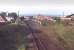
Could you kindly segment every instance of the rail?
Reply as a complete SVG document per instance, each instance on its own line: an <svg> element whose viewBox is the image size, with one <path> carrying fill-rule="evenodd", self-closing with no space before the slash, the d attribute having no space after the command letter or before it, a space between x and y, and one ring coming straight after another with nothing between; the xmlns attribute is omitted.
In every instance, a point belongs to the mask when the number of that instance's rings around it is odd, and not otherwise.
<svg viewBox="0 0 74 50"><path fill-rule="evenodd" d="M30 25L30 23L26 22L27 25L33 37L33 42L35 45L36 50L47 50L46 46L45 45L42 40L38 38L38 36L34 31Z"/></svg>

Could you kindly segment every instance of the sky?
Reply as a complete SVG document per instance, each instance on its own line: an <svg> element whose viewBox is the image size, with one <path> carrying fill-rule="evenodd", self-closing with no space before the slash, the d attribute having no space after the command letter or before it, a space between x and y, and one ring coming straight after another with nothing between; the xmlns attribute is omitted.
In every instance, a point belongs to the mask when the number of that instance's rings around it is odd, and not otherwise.
<svg viewBox="0 0 74 50"><path fill-rule="evenodd" d="M25 14L26 15L31 14L29 15L36 14L40 14L51 15L49 14L54 15L67 15L73 13L74 13L74 2L73 4L74 1L72 0L0 0L0 11L3 11L8 12L6 11L11 12L18 12L18 10L20 14Z"/></svg>

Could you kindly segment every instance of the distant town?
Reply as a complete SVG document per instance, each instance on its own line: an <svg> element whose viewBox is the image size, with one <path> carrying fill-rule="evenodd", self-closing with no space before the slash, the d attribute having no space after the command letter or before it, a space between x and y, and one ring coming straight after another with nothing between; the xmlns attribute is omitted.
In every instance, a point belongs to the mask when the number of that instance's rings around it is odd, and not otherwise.
<svg viewBox="0 0 74 50"><path fill-rule="evenodd" d="M18 21L31 20L40 24L41 24L41 23L43 20L55 22L58 20L62 21L66 21L66 20L70 21L74 20L74 14L72 14L60 17L61 16L49 16L38 14L39 15L29 16L23 16L25 15L20 16L18 11L18 15L16 12L6 13L8 12L1 12L0 15L0 21L1 23L8 22L17 23L21 23Z"/></svg>

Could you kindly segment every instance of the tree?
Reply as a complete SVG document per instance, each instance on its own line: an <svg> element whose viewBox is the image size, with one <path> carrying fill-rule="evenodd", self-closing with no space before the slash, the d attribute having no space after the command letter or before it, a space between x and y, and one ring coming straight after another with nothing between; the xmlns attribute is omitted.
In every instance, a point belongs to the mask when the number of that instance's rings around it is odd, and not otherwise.
<svg viewBox="0 0 74 50"><path fill-rule="evenodd" d="M60 21L60 17L56 17L53 19L59 22Z"/></svg>
<svg viewBox="0 0 74 50"><path fill-rule="evenodd" d="M6 12L1 12L0 15L4 17L8 15L7 14Z"/></svg>
<svg viewBox="0 0 74 50"><path fill-rule="evenodd" d="M7 16L6 12L1 12L0 15L6 22L7 20L5 17Z"/></svg>
<svg viewBox="0 0 74 50"><path fill-rule="evenodd" d="M16 20L18 16L17 13L13 12L12 13L8 13L9 18L10 17L11 17L15 18L13 19Z"/></svg>
<svg viewBox="0 0 74 50"><path fill-rule="evenodd" d="M20 21L24 21L24 16L19 18L22 20Z"/></svg>

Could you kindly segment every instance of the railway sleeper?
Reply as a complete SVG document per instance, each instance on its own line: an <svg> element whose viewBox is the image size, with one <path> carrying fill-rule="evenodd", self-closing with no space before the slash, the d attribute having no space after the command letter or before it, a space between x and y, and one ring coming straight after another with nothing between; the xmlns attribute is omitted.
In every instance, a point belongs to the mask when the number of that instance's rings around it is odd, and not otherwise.
<svg viewBox="0 0 74 50"><path fill-rule="evenodd" d="M35 47L34 46L34 44L33 43L29 43L25 45L29 48Z"/></svg>
<svg viewBox="0 0 74 50"><path fill-rule="evenodd" d="M26 39L26 43L29 43L33 42L33 39Z"/></svg>
<svg viewBox="0 0 74 50"><path fill-rule="evenodd" d="M25 37L28 39L33 39L33 38L32 34L29 34Z"/></svg>
<svg viewBox="0 0 74 50"><path fill-rule="evenodd" d="M35 48L26 48L26 50L38 50Z"/></svg>

